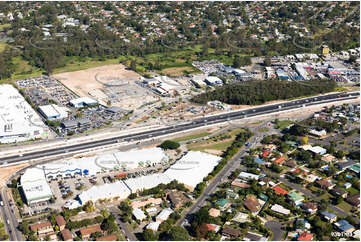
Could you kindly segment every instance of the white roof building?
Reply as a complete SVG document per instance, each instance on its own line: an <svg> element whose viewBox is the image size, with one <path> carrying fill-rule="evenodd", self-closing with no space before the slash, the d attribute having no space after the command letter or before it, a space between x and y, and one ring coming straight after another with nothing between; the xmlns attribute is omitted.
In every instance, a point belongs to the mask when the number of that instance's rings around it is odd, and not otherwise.
<svg viewBox="0 0 361 242"><path fill-rule="evenodd" d="M272 206L271 209L272 211L280 213L284 215L288 215L290 214L290 210L286 209L282 206L277 204L276 204Z"/></svg>
<svg viewBox="0 0 361 242"><path fill-rule="evenodd" d="M138 220L142 221L142 220L146 219L146 216L142 210L138 208L134 208L136 209L133 209L132 213L134 217Z"/></svg>
<svg viewBox="0 0 361 242"><path fill-rule="evenodd" d="M23 96L13 86L8 84L3 84L5 85L0 85L0 143L7 143L20 142L36 138L40 138L46 135L45 131L46 127L39 116L25 100Z"/></svg>
<svg viewBox="0 0 361 242"><path fill-rule="evenodd" d="M34 204L40 202L48 201L53 195L53 194L50 187L45 178L45 176L43 170L36 168L28 168L21 177L20 179L20 183L22 188L24 192L25 197L27 201L28 205Z"/></svg>
<svg viewBox="0 0 361 242"><path fill-rule="evenodd" d="M168 219L169 217L173 212L173 210L169 208L167 208L163 209L158 215L157 214L156 221L162 222Z"/></svg>
<svg viewBox="0 0 361 242"><path fill-rule="evenodd" d="M146 228L147 229L149 229L155 232L158 231L159 225L162 223L159 221L155 221L157 222L152 222L147 225Z"/></svg>
<svg viewBox="0 0 361 242"><path fill-rule="evenodd" d="M81 174L93 175L107 170L126 169L134 169L140 167L144 167L162 163L162 164L167 163L169 159L165 152L160 148L152 148L148 149L134 149L129 151L103 154L78 158L73 158L69 160L65 160L48 163L37 166L43 168L48 179L55 178L58 176L63 177L76 174L76 173Z"/></svg>
<svg viewBox="0 0 361 242"><path fill-rule="evenodd" d="M206 177L209 173L213 171L214 167L218 164L221 159L219 156L212 155L198 151L190 151L178 161L165 171L164 174L172 180L174 179L178 181L179 183L183 183L186 187L192 190L196 187L198 183L202 182L204 177Z"/></svg>
<svg viewBox="0 0 361 242"><path fill-rule="evenodd" d="M70 105L71 105L75 107L83 107L85 105L94 105L99 103L95 100L91 98L87 97L82 97L80 98L74 99L70 101L69 100Z"/></svg>
<svg viewBox="0 0 361 242"><path fill-rule="evenodd" d="M51 104L49 105L39 106L39 110L42 115L47 119L49 120L56 119L60 119L67 118L68 116L68 112L70 112L70 110L69 109L65 107L61 107L55 104Z"/></svg>
<svg viewBox="0 0 361 242"><path fill-rule="evenodd" d="M163 173L159 174L154 174L146 176L142 176L135 178L128 179L124 181L132 193L133 193L144 190L145 189L149 189L157 186L160 184L166 184L170 183L173 179L171 179Z"/></svg>
<svg viewBox="0 0 361 242"><path fill-rule="evenodd" d="M130 191L126 185L122 182L120 181L116 181L118 182L96 186L92 186L89 190L83 191L80 195L79 193L79 198L82 204L84 204L89 201L95 202L100 199L116 199L114 198L121 199L119 200L125 199L130 195Z"/></svg>
<svg viewBox="0 0 361 242"><path fill-rule="evenodd" d="M309 131L310 134L320 137L325 136L327 134L326 130L324 130L318 131L313 129Z"/></svg>
<svg viewBox="0 0 361 242"><path fill-rule="evenodd" d="M253 179L257 180L259 179L259 175L254 174L245 172L241 172L238 176L239 178L249 180L249 179Z"/></svg>

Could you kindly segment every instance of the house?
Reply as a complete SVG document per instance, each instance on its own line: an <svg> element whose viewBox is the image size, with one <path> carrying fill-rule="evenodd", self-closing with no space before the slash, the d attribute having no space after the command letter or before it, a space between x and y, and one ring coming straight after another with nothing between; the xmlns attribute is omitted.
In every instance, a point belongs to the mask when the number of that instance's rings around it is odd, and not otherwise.
<svg viewBox="0 0 361 242"><path fill-rule="evenodd" d="M347 202L353 206L357 208L361 207L360 206L360 195L359 193L348 197L346 200L346 202Z"/></svg>
<svg viewBox="0 0 361 242"><path fill-rule="evenodd" d="M73 239L71 234L69 230L67 229L63 229L62 231L61 229L61 233L63 240L64 241L72 241Z"/></svg>
<svg viewBox="0 0 361 242"><path fill-rule="evenodd" d="M260 177L260 182L263 182L265 186L266 184L267 186L271 184L269 183L272 182L272 179L268 177L262 177L261 179Z"/></svg>
<svg viewBox="0 0 361 242"><path fill-rule="evenodd" d="M215 204L219 207L221 211L223 211L227 209L231 206L231 203L226 199L221 199L217 200Z"/></svg>
<svg viewBox="0 0 361 242"><path fill-rule="evenodd" d="M290 214L290 210L287 209L280 205L276 204L274 205L273 205L270 209L275 212L285 215L289 215Z"/></svg>
<svg viewBox="0 0 361 242"><path fill-rule="evenodd" d="M238 176L238 178L242 179L243 180L250 180L254 179L257 180L259 179L259 175L254 174L245 172L241 172Z"/></svg>
<svg viewBox="0 0 361 242"><path fill-rule="evenodd" d="M100 225L95 225L85 228L80 229L80 233L81 237L83 240L87 240L89 239L91 234L97 232L101 232L102 234L102 228L101 230Z"/></svg>
<svg viewBox="0 0 361 242"><path fill-rule="evenodd" d="M348 170L355 173L355 174L359 176L360 174L360 165L358 164L354 164L350 166L346 169Z"/></svg>
<svg viewBox="0 0 361 242"><path fill-rule="evenodd" d="M219 225L213 224L206 224L206 225L208 229L208 231L213 231L217 233L219 231L220 227Z"/></svg>
<svg viewBox="0 0 361 242"><path fill-rule="evenodd" d="M227 227L226 227L222 229L222 235L226 237L228 237L232 239L233 239L237 238L240 234L240 230Z"/></svg>
<svg viewBox="0 0 361 242"><path fill-rule="evenodd" d="M36 233L39 235L44 234L51 232L53 232L54 231L52 226L50 222L49 221L45 221L47 222L38 223L30 225L31 232L32 231Z"/></svg>
<svg viewBox="0 0 361 242"><path fill-rule="evenodd" d="M297 241L311 241L313 238L313 234L305 232L304 232L298 236Z"/></svg>
<svg viewBox="0 0 361 242"><path fill-rule="evenodd" d="M157 214L156 221L162 222L168 219L169 217L173 212L173 210L169 208L167 208L163 209L158 215Z"/></svg>
<svg viewBox="0 0 361 242"><path fill-rule="evenodd" d="M258 157L259 156L254 156L253 158L255 163L261 165L265 164L265 161Z"/></svg>
<svg viewBox="0 0 361 242"><path fill-rule="evenodd" d="M299 218L295 220L295 231L299 233L300 232L304 232L305 230L309 230L311 228L311 224L305 219L303 218Z"/></svg>
<svg viewBox="0 0 361 242"><path fill-rule="evenodd" d="M272 153L270 150L265 150L262 155L265 159L266 158Z"/></svg>
<svg viewBox="0 0 361 242"><path fill-rule="evenodd" d="M249 215L246 213L244 213L238 212L235 217L233 217L232 221L234 221L240 223L244 223L248 221L249 221Z"/></svg>
<svg viewBox="0 0 361 242"><path fill-rule="evenodd" d="M96 241L116 241L117 239L116 235L114 234L112 234L110 235L105 236L97 238L96 237Z"/></svg>
<svg viewBox="0 0 361 242"><path fill-rule="evenodd" d="M343 187L346 189L350 189L348 188L352 187L352 184L348 182L347 181L344 185L343 183Z"/></svg>
<svg viewBox="0 0 361 242"><path fill-rule="evenodd" d="M261 207L260 203L258 202L257 198L256 198L253 196L248 196L245 198L244 205L247 209L253 213L259 212L258 211Z"/></svg>
<svg viewBox="0 0 361 242"><path fill-rule="evenodd" d="M326 130L317 131L317 130L312 129L309 131L309 135L310 134L317 137L322 137L326 136L327 133Z"/></svg>
<svg viewBox="0 0 361 242"><path fill-rule="evenodd" d="M277 195L284 195L284 197L287 193L288 195L288 191L278 186L272 188Z"/></svg>
<svg viewBox="0 0 361 242"><path fill-rule="evenodd" d="M336 157L330 154L326 154L322 156L321 160L326 162L329 163L336 161L337 161Z"/></svg>
<svg viewBox="0 0 361 242"><path fill-rule="evenodd" d="M336 165L339 169L343 171L344 170L349 167L357 163L353 162L354 161L347 161L345 162L340 162L336 163Z"/></svg>
<svg viewBox="0 0 361 242"><path fill-rule="evenodd" d="M141 221L147 218L146 217L146 216L142 210L138 208L134 208L132 212L133 215L136 219L137 220Z"/></svg>
<svg viewBox="0 0 361 242"><path fill-rule="evenodd" d="M283 164L286 166L287 166L291 168L295 168L297 165L296 161L292 159L290 160L289 160Z"/></svg>
<svg viewBox="0 0 361 242"><path fill-rule="evenodd" d="M341 196L342 198L346 198L348 193L340 188L338 187L334 187L334 188L330 190L330 193L335 196Z"/></svg>
<svg viewBox="0 0 361 242"><path fill-rule="evenodd" d="M267 241L267 238L266 238L259 234L252 232L247 232L243 238L244 241Z"/></svg>
<svg viewBox="0 0 361 242"><path fill-rule="evenodd" d="M316 213L318 208L317 209L317 204L310 202L303 202L301 206L303 210L307 213L312 214Z"/></svg>
<svg viewBox="0 0 361 242"><path fill-rule="evenodd" d="M317 180L316 183L320 188L329 190L334 187L334 184L330 183L327 179L323 179L321 180Z"/></svg>
<svg viewBox="0 0 361 242"><path fill-rule="evenodd" d="M331 223L335 222L337 219L337 215L336 215L333 213L331 213L327 211L322 211L321 214L325 220Z"/></svg>
<svg viewBox="0 0 361 242"><path fill-rule="evenodd" d="M279 165L282 165L286 159L285 157L282 157L278 158L275 160L273 162Z"/></svg>
<svg viewBox="0 0 361 242"><path fill-rule="evenodd" d="M209 215L213 217L218 217L219 216L221 211L219 209L211 208L209 211Z"/></svg>
<svg viewBox="0 0 361 242"><path fill-rule="evenodd" d="M248 184L241 181L243 180L238 179L234 179L236 180L232 181L231 185L232 187L241 188L248 188L251 186Z"/></svg>
<svg viewBox="0 0 361 242"><path fill-rule="evenodd" d="M184 193L180 191L173 190L167 194L167 198L169 199L171 203L173 208L178 209L183 206L186 202L190 201L190 199L184 195Z"/></svg>
<svg viewBox="0 0 361 242"><path fill-rule="evenodd" d="M304 197L300 194L296 192L291 192L287 194L287 197L291 202L294 206L298 206L299 205L304 201Z"/></svg>
<svg viewBox="0 0 361 242"><path fill-rule="evenodd" d="M152 231L157 232L159 227L161 223L162 222L158 221L156 222L152 222L148 224L146 228L152 230Z"/></svg>
<svg viewBox="0 0 361 242"><path fill-rule="evenodd" d="M350 223L346 220L340 220L335 223L334 224L336 228L342 232L349 232L349 233L354 231L355 229L353 225L349 224Z"/></svg>
<svg viewBox="0 0 361 242"><path fill-rule="evenodd" d="M61 230L65 229L66 222L63 216L59 215L55 217L55 218L57 225L58 226L60 231L63 231Z"/></svg>

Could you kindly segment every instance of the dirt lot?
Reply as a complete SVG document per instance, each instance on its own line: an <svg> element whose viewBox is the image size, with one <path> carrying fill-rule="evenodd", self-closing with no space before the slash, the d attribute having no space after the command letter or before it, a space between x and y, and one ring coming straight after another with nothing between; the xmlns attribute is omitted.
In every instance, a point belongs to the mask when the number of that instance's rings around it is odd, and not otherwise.
<svg viewBox="0 0 361 242"><path fill-rule="evenodd" d="M28 166L30 164L26 163L22 163L24 164L21 164L14 166L7 167L1 168L0 177L0 187L2 187L6 185L6 181L10 176L18 171L23 168Z"/></svg>
<svg viewBox="0 0 361 242"><path fill-rule="evenodd" d="M110 100L111 104L125 108L129 108L129 104L135 107L143 104L143 101L149 101L147 90L138 86L134 81L138 80L141 76L135 72L130 70L126 70L124 65L118 64L116 65L109 65L71 72L56 74L53 77L55 78L79 96L89 96L94 98L104 105ZM127 104L122 101L127 99Z"/></svg>

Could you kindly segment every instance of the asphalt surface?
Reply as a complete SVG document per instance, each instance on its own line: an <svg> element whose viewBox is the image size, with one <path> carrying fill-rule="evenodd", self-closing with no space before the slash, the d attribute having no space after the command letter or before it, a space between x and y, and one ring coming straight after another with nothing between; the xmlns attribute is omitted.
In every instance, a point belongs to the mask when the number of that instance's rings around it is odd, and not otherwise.
<svg viewBox="0 0 361 242"><path fill-rule="evenodd" d="M135 235L130 230L127 225L120 220L119 215L119 209L116 207L113 207L109 208L109 210L114 216L117 223L124 233L126 237L127 240L133 241L137 241L137 239Z"/></svg>
<svg viewBox="0 0 361 242"><path fill-rule="evenodd" d="M336 101L347 100L356 98L360 95L359 92L353 92L351 93L342 93L330 94L314 97L307 98L286 102L243 110L239 111L226 113L207 117L197 119L191 122L177 125L169 126L169 127L132 134L83 143L65 147L46 149L42 151L30 152L19 155L0 158L0 165L27 161L34 159L47 157L53 155L57 155L75 151L79 151L104 145L114 144L120 141L120 142L141 141L139 140L149 139L160 136L174 133L191 129L238 119L283 111L291 110L297 108L315 105Z"/></svg>
<svg viewBox="0 0 361 242"><path fill-rule="evenodd" d="M273 238L272 241L281 241L283 236L284 232L281 228L282 228L282 224L276 221L269 221L265 223L266 228L267 228L271 230L273 234Z"/></svg>
<svg viewBox="0 0 361 242"><path fill-rule="evenodd" d="M0 211L4 222L5 228L9 235L9 240L14 241L20 241L24 240L22 234L18 229L19 224L15 215L13 212L14 211L11 207L9 203L9 200L7 196L6 189L1 189L1 195L0 199L3 201L4 205L3 207L2 205Z"/></svg>

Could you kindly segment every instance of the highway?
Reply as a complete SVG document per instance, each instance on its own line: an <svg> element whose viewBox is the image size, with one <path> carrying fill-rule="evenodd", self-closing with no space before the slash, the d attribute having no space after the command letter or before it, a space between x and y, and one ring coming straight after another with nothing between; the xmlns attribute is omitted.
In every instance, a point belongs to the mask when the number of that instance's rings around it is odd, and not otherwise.
<svg viewBox="0 0 361 242"><path fill-rule="evenodd" d="M1 214L3 218L4 223L6 230L9 234L9 240L12 241L20 241L24 240L22 235L20 231L18 229L19 224L14 213L12 212L14 211L11 207L9 203L9 200L6 193L8 191L4 188L0 190L0 200L3 201L4 205L5 206L1 206L0 211Z"/></svg>
<svg viewBox="0 0 361 242"><path fill-rule="evenodd" d="M31 152L25 153L20 155L10 156L0 158L0 165L28 161L32 159L44 158L49 156L84 150L105 145L116 144L119 140L122 142L138 141L161 136L205 126L249 117L253 117L261 115L275 113L314 105L325 104L330 102L354 99L360 96L359 92L353 92L351 93L335 93L306 98L270 105L252 108L244 110L226 113L200 118L190 122L158 129L131 134L94 141L90 141L85 143L55 148L45 149L41 151Z"/></svg>

